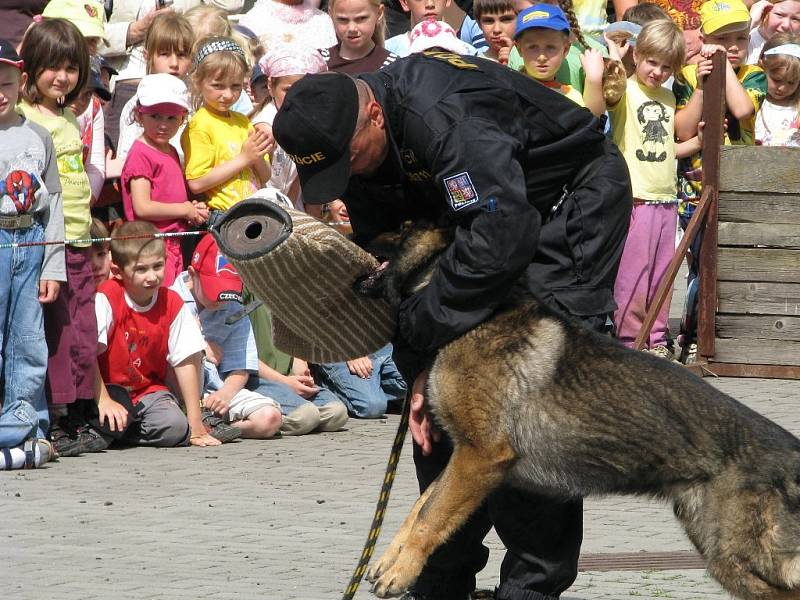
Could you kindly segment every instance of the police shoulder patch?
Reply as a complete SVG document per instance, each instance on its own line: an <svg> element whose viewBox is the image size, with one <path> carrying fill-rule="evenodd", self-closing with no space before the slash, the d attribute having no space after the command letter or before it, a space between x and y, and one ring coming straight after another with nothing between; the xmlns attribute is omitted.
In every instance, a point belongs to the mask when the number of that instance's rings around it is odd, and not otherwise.
<svg viewBox="0 0 800 600"><path fill-rule="evenodd" d="M477 203L479 199L478 194L472 182L468 172L467 171L444 178L443 181L448 197L449 202L453 210L457 211L467 206Z"/></svg>

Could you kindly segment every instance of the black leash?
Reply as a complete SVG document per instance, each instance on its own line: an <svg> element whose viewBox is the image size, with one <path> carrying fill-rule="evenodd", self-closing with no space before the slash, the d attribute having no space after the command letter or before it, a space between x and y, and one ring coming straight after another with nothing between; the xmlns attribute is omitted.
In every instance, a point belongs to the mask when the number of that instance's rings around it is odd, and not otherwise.
<svg viewBox="0 0 800 600"><path fill-rule="evenodd" d="M343 596L341 600L352 600L359 587L365 573L367 566L373 555L383 522L398 464L402 451L409 420L410 398L411 391L409 391L402 408L401 417L389 457L373 519L360 559Z"/></svg>

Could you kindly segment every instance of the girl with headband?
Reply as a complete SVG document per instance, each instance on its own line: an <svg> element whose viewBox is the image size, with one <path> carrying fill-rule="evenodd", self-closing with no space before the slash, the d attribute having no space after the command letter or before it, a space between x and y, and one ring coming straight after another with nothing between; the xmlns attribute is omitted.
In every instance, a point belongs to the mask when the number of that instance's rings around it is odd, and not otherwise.
<svg viewBox="0 0 800 600"><path fill-rule="evenodd" d="M198 43L191 80L195 112L183 133L181 141L185 157L185 175L189 189L193 194L203 196L210 210L209 223L213 224L216 214L230 208L239 201L251 196L271 179L268 154L270 140L266 134L253 128L246 116L231 109L243 91L244 82L250 71L244 50L232 39L224 37L210 37Z"/></svg>
<svg viewBox="0 0 800 600"><path fill-rule="evenodd" d="M780 33L773 36L766 44L759 63L767 74L768 92L767 97L756 117L755 128L756 143L764 145L773 146L800 146L800 71L800 35L789 33Z"/></svg>

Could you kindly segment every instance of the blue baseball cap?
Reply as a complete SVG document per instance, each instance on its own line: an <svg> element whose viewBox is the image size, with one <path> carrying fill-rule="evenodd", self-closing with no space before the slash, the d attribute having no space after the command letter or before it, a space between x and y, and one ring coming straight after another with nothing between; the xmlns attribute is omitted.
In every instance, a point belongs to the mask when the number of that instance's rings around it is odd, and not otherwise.
<svg viewBox="0 0 800 600"><path fill-rule="evenodd" d="M520 12L517 17L514 38L517 39L524 31L534 28L543 28L570 33L570 26L566 16L562 9L557 6L549 4L536 4Z"/></svg>

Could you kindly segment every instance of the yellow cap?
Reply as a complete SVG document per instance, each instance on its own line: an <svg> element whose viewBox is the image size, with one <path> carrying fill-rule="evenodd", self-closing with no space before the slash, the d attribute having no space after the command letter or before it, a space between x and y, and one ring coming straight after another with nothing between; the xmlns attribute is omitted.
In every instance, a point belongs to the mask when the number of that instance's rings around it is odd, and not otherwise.
<svg viewBox="0 0 800 600"><path fill-rule="evenodd" d="M712 34L721 29L730 25L739 24L744 28L749 26L750 22L750 17L749 12L745 4L740 0L710 0L701 5L700 12L701 28L704 34Z"/></svg>
<svg viewBox="0 0 800 600"><path fill-rule="evenodd" d="M98 37L107 41L104 25L104 5L96 0L51 0L46 6L42 14L44 18L61 18L72 22L79 30L84 37Z"/></svg>

